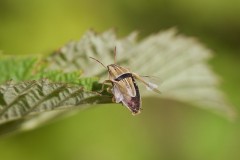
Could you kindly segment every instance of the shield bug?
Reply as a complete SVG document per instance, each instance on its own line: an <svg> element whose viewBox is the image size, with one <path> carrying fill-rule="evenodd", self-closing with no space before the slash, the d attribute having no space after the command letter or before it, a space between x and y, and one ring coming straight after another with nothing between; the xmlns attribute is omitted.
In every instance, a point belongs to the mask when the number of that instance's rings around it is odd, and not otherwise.
<svg viewBox="0 0 240 160"><path fill-rule="evenodd" d="M111 64L106 66L101 62L95 58L91 57L90 58L96 61L106 68L108 71L109 79L104 81L103 83L102 90L103 92L104 86L107 82L108 83L112 84L111 88L109 88L114 96L113 101L117 103L121 103L125 106L131 111L133 115L139 114L141 109L141 98L139 88L136 82L136 80L138 80L143 83L146 87L158 93L162 93L157 89L157 85L147 82L140 76L137 74L132 72L128 69L124 67L120 66L116 64L116 48L115 46L114 53L114 64Z"/></svg>

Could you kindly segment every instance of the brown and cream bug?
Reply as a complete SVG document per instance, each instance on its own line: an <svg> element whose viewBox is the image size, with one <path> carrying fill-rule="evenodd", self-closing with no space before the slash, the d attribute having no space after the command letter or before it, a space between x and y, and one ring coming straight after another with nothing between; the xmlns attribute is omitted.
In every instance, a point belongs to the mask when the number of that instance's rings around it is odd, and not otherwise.
<svg viewBox="0 0 240 160"><path fill-rule="evenodd" d="M104 84L108 83L112 83L111 90L112 94L114 95L113 100L113 101L117 103L121 103L125 106L131 111L133 115L139 114L141 109L141 98L138 86L136 82L136 79L143 83L146 87L158 93L162 93L157 89L157 85L147 82L140 76L137 74L132 72L128 69L123 67L116 64L116 48L115 46L114 53L114 64L111 64L106 67L103 63L96 59L92 57L89 58L93 59L99 63L106 68L107 68L109 76L109 79L103 82L102 91L104 87Z"/></svg>

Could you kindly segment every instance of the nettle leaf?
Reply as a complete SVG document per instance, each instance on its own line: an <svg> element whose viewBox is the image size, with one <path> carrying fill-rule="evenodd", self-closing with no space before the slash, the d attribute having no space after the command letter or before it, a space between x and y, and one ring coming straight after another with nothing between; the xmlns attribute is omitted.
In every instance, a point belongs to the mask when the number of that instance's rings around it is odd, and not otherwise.
<svg viewBox="0 0 240 160"><path fill-rule="evenodd" d="M162 92L161 98L171 99L192 104L196 106L214 111L231 119L235 117L235 111L233 106L228 103L223 92L219 88L219 79L211 69L207 63L207 62L213 55L210 50L205 47L195 39L187 37L182 35L178 35L175 29L170 30L153 35L146 38L136 45L133 49L126 53L126 58L129 59L129 67L141 75L148 74L160 77L161 81L160 88ZM145 90L141 93L147 96L158 96L152 92L148 92ZM146 61L150 63L145 63Z"/></svg>
<svg viewBox="0 0 240 160"><path fill-rule="evenodd" d="M171 29L150 36L142 40L138 41L137 36L135 32L126 37L119 39L113 30L98 34L92 31L87 32L79 41L73 41L67 44L44 59L34 58L24 58L20 59L12 58L2 58L0 61L0 70L1 74L0 79L0 134L18 130L31 129L60 115L68 113L70 108L85 108L88 104L111 103L111 96L105 92L101 96L94 91L100 90L101 86L100 82L108 77L106 69L88 57L93 57L99 60L106 65L110 64L114 62L114 48L117 47L117 63L132 70L140 75L147 75L159 77L162 83L157 83L160 87L162 95L158 95L141 88L141 94L144 96L155 96L184 102L216 112L232 119L235 114L233 107L227 103L224 93L218 88L219 79L210 68L207 62L212 56L211 51L206 48L194 39L177 34L176 30Z"/></svg>
<svg viewBox="0 0 240 160"><path fill-rule="evenodd" d="M91 76L96 75L103 79L106 79L106 69L90 59L89 56L94 57L106 65L113 63L114 47L117 46L117 60L119 65L122 65L141 75L147 75L159 77L161 83L158 83L162 92L161 96L157 95L152 92L147 91L143 89L141 91L143 96L157 96L163 98L171 99L192 104L199 107L208 109L232 119L235 115L234 107L227 102L224 94L218 87L219 78L214 73L206 62L213 56L210 50L205 47L200 43L196 39L177 34L176 29L171 29L150 36L138 42L137 39L137 35L135 32L126 37L121 39L117 39L115 33L111 30L101 34L97 34L91 31L87 32L80 41L74 41L69 43L47 59L52 62L49 68L54 69L64 68L67 71L83 69L85 75Z"/></svg>
<svg viewBox="0 0 240 160"><path fill-rule="evenodd" d="M109 93L104 93L100 97L98 93L93 90L100 90L101 86L98 82L99 79L95 77L81 77L82 72L78 71L69 72L65 72L61 70L48 70L47 63L39 58L25 57L21 58L21 57L4 56L0 61L0 66L4 66L1 71L0 98L0 135L9 133L13 131L18 131L32 129L44 123L46 123L62 115L68 115L73 112L73 109L83 109L89 106L89 104L108 103L112 103L111 96ZM48 111L55 111L53 112L46 112Z"/></svg>
<svg viewBox="0 0 240 160"><path fill-rule="evenodd" d="M33 79L42 79L46 78L52 80L50 81L59 82L63 82L74 83L78 83L79 79L81 75L81 73L79 72L74 72L66 73L62 71L58 70L53 70L55 71L46 71L48 72L43 71L38 73L32 77L30 78Z"/></svg>
<svg viewBox="0 0 240 160"><path fill-rule="evenodd" d="M83 86L75 85L64 83L54 83L50 81L45 79L45 80L32 81L28 81L15 83L11 81L5 84L0 85L0 124L3 124L7 122L10 124L18 124L14 126L18 128L28 129L34 126L35 127L39 122L35 121L35 118L43 117L44 112L49 111L56 110L54 111L63 110L67 110L75 108L84 108L90 104L111 102L110 96L99 96L99 94L95 92L90 91L86 91ZM4 128L0 127L0 134L5 131ZM52 114L52 115L56 116L57 114L62 113L62 111ZM53 118L48 115L48 119ZM31 124L30 126L25 124ZM38 113L42 113L41 115Z"/></svg>
<svg viewBox="0 0 240 160"><path fill-rule="evenodd" d="M28 80L31 76L31 72L33 69L37 61L37 58L29 57L19 58L8 56L4 56L0 54L0 72L1 74L0 79L0 83L7 82L5 81L12 80L18 81L23 80Z"/></svg>
<svg viewBox="0 0 240 160"><path fill-rule="evenodd" d="M132 49L137 43L136 38L136 34L135 32L124 38L118 39L114 31L112 29L101 34L97 34L92 31L87 32L79 41L73 41L67 44L47 58L47 60L50 64L48 69L53 70L58 70L60 69L66 72L70 72L78 70L82 70L85 76L98 76L103 77L107 73L105 68L104 68L88 57L94 57L100 60L105 64L113 63L114 55L114 49L117 45L117 52L122 53ZM128 59L124 57L123 61L128 61ZM122 61L119 59L118 57L118 61Z"/></svg>

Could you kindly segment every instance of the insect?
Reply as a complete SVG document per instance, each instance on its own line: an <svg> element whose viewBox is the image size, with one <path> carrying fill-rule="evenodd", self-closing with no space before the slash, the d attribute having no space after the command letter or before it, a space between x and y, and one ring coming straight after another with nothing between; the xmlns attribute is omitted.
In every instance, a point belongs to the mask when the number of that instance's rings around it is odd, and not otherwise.
<svg viewBox="0 0 240 160"><path fill-rule="evenodd" d="M104 81L102 86L102 90L100 91L103 91L105 83L109 83L113 85L107 90L111 91L114 96L113 101L117 103L121 103L125 106L131 111L133 115L139 114L141 111L141 102L142 104L139 88L136 82L136 80L138 80L143 83L146 87L160 94L161 92L157 89L157 85L147 82L140 76L137 74L132 72L128 69L124 67L120 66L116 64L116 48L115 46L114 53L114 64L111 64L106 66L101 62L95 58L91 57L90 58L96 61L106 68L108 70L109 78L109 79Z"/></svg>

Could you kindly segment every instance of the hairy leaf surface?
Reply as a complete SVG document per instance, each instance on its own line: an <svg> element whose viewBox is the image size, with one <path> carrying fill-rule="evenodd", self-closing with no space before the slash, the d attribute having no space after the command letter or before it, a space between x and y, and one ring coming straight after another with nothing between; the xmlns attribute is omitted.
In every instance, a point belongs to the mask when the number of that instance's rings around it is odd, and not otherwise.
<svg viewBox="0 0 240 160"><path fill-rule="evenodd" d="M140 75L148 75L158 77L160 82L156 84L160 86L162 94L161 96L141 88L141 93L145 96L155 96L189 103L199 107L208 109L233 119L235 115L234 107L228 103L223 92L219 88L219 78L214 73L208 65L208 61L213 55L210 50L205 47L200 43L196 39L177 34L176 29L171 29L150 36L140 41L137 41L137 34L133 33L126 37L121 39L117 39L115 33L111 30L101 34L97 34L91 31L87 32L80 41L71 42L63 47L49 58L52 63L50 69L64 68L67 70L83 69L85 75L93 76L92 75L101 77L103 80L107 78L106 69L90 59L89 56L94 57L106 65L114 63L113 53L115 45L117 48L117 63L130 69L134 72Z"/></svg>

